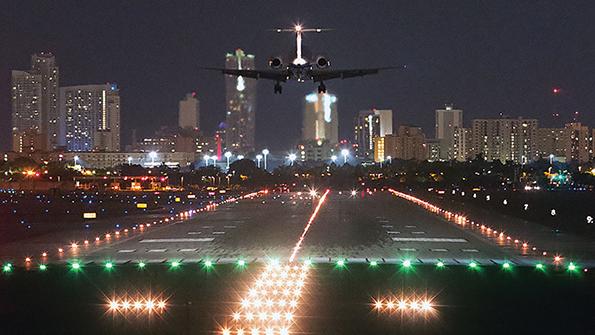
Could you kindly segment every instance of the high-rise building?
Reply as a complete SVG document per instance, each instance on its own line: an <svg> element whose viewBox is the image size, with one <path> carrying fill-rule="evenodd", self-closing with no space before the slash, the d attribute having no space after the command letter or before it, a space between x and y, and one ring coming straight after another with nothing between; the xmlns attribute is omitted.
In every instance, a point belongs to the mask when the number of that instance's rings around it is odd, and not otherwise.
<svg viewBox="0 0 595 335"><path fill-rule="evenodd" d="M196 130L199 130L199 101L196 97L196 92L186 94L185 98L179 102L179 108L178 123L179 127L184 129L188 128Z"/></svg>
<svg viewBox="0 0 595 335"><path fill-rule="evenodd" d="M59 93L59 73L55 58L51 53L39 53L31 56L31 69L27 71L12 71L12 124L13 150L19 152L37 150L49 150L54 149L60 145L60 125L58 105Z"/></svg>
<svg viewBox="0 0 595 335"><path fill-rule="evenodd" d="M426 140L425 135L420 127L406 126L399 126L396 138L396 148L394 158L406 160L424 160L428 159L428 155L425 144Z"/></svg>
<svg viewBox="0 0 595 335"><path fill-rule="evenodd" d="M355 122L354 137L354 141L357 146L356 156L361 158L368 159L373 158L374 152L374 137L383 137L386 135L393 133L393 126L392 110L383 110L374 109L368 110L360 111Z"/></svg>
<svg viewBox="0 0 595 335"><path fill-rule="evenodd" d="M328 140L318 139L320 140L305 140L297 146L299 158L302 161L329 161L333 155L337 155L337 143L332 143Z"/></svg>
<svg viewBox="0 0 595 335"><path fill-rule="evenodd" d="M573 122L565 125L567 144L565 152L567 161L575 161L579 163L584 163L589 161L592 156L591 134L589 130L588 126L583 125L579 122Z"/></svg>
<svg viewBox="0 0 595 335"><path fill-rule="evenodd" d="M305 97L305 102L302 131L302 141L317 141L319 140L328 141L331 145L338 144L338 123L337 100L336 96L328 93L311 93Z"/></svg>
<svg viewBox="0 0 595 335"><path fill-rule="evenodd" d="M566 160L566 149L569 145L569 137L567 136L567 132L565 128L539 128L537 132L537 149L539 158L545 159L549 159L551 155L557 160Z"/></svg>
<svg viewBox="0 0 595 335"><path fill-rule="evenodd" d="M41 105L42 127L42 133L47 136L47 148L51 150L56 148L62 144L60 128L61 126L59 106L59 69L56 62L55 56L51 53L42 53L32 55L31 60L31 71L36 74L40 75L41 83Z"/></svg>
<svg viewBox="0 0 595 335"><path fill-rule="evenodd" d="M252 79L227 75L225 80L226 88L226 119L225 142L227 149L237 154L246 154L255 150L255 118L256 96L256 81ZM234 54L228 53L226 57L225 69L254 69L254 55L246 54L241 49L237 49Z"/></svg>
<svg viewBox="0 0 595 335"><path fill-rule="evenodd" d="M457 109L450 105L446 105L444 109L436 109L435 137L440 143L440 160L450 160L455 159L454 142L454 132L455 128L463 128L463 110Z"/></svg>
<svg viewBox="0 0 595 335"><path fill-rule="evenodd" d="M538 121L535 119L517 119L504 118L500 119L474 119L472 129L474 154L481 154L485 160L490 161L500 160L502 162L511 161L515 163L524 164L538 159L537 138Z"/></svg>
<svg viewBox="0 0 595 335"><path fill-rule="evenodd" d="M455 128L453 134L454 137L453 142L453 148L454 158L458 161L466 161L474 158L473 155L473 143L472 130L468 128Z"/></svg>
<svg viewBox="0 0 595 335"><path fill-rule="evenodd" d="M117 84L106 84L73 86L60 88L60 107L64 116L66 146L68 151L120 151L120 99Z"/></svg>
<svg viewBox="0 0 595 335"><path fill-rule="evenodd" d="M45 140L46 136L42 132L41 76L30 72L13 70L11 74L12 96L12 150L16 152L29 152L37 150L47 150L47 144Z"/></svg>

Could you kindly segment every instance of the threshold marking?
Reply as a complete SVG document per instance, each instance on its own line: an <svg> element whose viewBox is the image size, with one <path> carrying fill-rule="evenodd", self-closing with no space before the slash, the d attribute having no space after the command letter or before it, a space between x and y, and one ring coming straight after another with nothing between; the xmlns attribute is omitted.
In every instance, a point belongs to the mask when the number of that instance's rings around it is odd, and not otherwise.
<svg viewBox="0 0 595 335"><path fill-rule="evenodd" d="M465 243L469 242L465 239L461 238L447 238L427 237L393 237L392 240L396 242L436 242L457 243Z"/></svg>
<svg viewBox="0 0 595 335"><path fill-rule="evenodd" d="M119 252L117 253L132 253L136 251L136 249L122 249L117 251Z"/></svg>
<svg viewBox="0 0 595 335"><path fill-rule="evenodd" d="M214 240L214 238L164 238L162 239L144 239L139 242L140 243L171 243L190 242L209 242Z"/></svg>

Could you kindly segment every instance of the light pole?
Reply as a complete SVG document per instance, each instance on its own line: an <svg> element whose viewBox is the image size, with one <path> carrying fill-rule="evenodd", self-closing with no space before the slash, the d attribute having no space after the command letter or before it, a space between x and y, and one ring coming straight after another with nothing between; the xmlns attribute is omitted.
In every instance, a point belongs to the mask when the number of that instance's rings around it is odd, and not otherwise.
<svg viewBox="0 0 595 335"><path fill-rule="evenodd" d="M133 158L130 156L129 155L127 159L128 161L128 165L131 165Z"/></svg>
<svg viewBox="0 0 595 335"><path fill-rule="evenodd" d="M205 162L205 167L207 167L209 163L210 157L209 155L204 155L203 158Z"/></svg>
<svg viewBox="0 0 595 335"><path fill-rule="evenodd" d="M262 153L264 156L264 169L267 170L267 155L269 154L269 150L268 149L264 149L263 148Z"/></svg>
<svg viewBox="0 0 595 335"><path fill-rule="evenodd" d="M259 155L256 155L257 163L257 167L260 168L260 163L263 157L261 154L257 154Z"/></svg>
<svg viewBox="0 0 595 335"><path fill-rule="evenodd" d="M387 156L387 160L390 165L392 162L392 157L391 156Z"/></svg>
<svg viewBox="0 0 595 335"><path fill-rule="evenodd" d="M243 160L245 158L244 155L238 155L237 158L237 160Z"/></svg>
<svg viewBox="0 0 595 335"><path fill-rule="evenodd" d="M157 157L157 153L155 151L151 151L149 154L149 156L151 159L151 165L154 166L155 164L155 160Z"/></svg>
<svg viewBox="0 0 595 335"><path fill-rule="evenodd" d="M331 158L332 163L336 163L337 157L337 155L332 155Z"/></svg>
<svg viewBox="0 0 595 335"><path fill-rule="evenodd" d="M229 170L230 162L230 158L232 157L232 153L228 151L224 153L224 155L226 159L226 169Z"/></svg>
<svg viewBox="0 0 595 335"><path fill-rule="evenodd" d="M218 155L213 155L214 156L211 156L212 161L213 159L213 166L216 167L218 157L216 156Z"/></svg>
<svg viewBox="0 0 595 335"><path fill-rule="evenodd" d="M341 153L344 159L344 163L345 165L347 161L347 157L349 156L349 150L347 149L343 149L342 148Z"/></svg>
<svg viewBox="0 0 595 335"><path fill-rule="evenodd" d="M78 165L79 156L77 155L76 154L73 158L74 160L74 164L75 166Z"/></svg>
<svg viewBox="0 0 595 335"><path fill-rule="evenodd" d="M290 162L290 166L293 166L294 165L294 161L295 161L297 157L296 154L292 153L290 154L289 154L288 158Z"/></svg>
<svg viewBox="0 0 595 335"><path fill-rule="evenodd" d="M553 163L553 161L555 156L552 154L550 154L549 157L550 165L554 164Z"/></svg>

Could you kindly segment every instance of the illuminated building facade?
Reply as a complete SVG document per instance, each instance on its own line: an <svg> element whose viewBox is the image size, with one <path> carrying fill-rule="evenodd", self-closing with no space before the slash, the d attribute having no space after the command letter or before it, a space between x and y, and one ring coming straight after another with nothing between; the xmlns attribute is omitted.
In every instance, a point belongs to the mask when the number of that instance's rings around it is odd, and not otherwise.
<svg viewBox="0 0 595 335"><path fill-rule="evenodd" d="M115 152L120 151L120 99L117 84L101 84L99 85L87 85L64 87L60 88L60 104L65 122L65 133L66 147L68 151L106 151Z"/></svg>
<svg viewBox="0 0 595 335"><path fill-rule="evenodd" d="M226 91L226 119L225 142L227 150L231 151L237 154L246 154L254 151L255 147L255 118L256 96L256 80L228 75L227 74L225 79ZM229 53L226 55L225 68L230 69L254 69L254 55L245 54L243 50L237 49L233 54Z"/></svg>
<svg viewBox="0 0 595 335"><path fill-rule="evenodd" d="M453 145L454 159L458 161L465 161L469 160L473 158L473 141L472 130L469 128L461 128L455 127L453 134L454 138L453 141Z"/></svg>
<svg viewBox="0 0 595 335"><path fill-rule="evenodd" d="M199 118L199 101L196 97L196 92L186 94L184 99L179 102L179 106L178 123L179 127L184 129L188 128L190 129L199 130L200 123Z"/></svg>
<svg viewBox="0 0 595 335"><path fill-rule="evenodd" d="M428 155L425 144L426 143L426 139L422 129L418 127L408 126L399 126L395 142L395 149L394 158L405 160L424 160L428 159Z"/></svg>
<svg viewBox="0 0 595 335"><path fill-rule="evenodd" d="M463 128L463 110L453 108L453 105L447 105L442 109L437 109L435 113L435 137L440 143L440 160L452 160L456 158L454 147L454 133L456 128Z"/></svg>
<svg viewBox="0 0 595 335"><path fill-rule="evenodd" d="M474 154L481 154L485 160L490 161L499 160L504 163L510 161L520 164L525 164L538 159L537 138L538 121L535 119L527 119L519 118L515 119L505 118L500 119L476 119L472 121L473 142Z"/></svg>
<svg viewBox="0 0 595 335"><path fill-rule="evenodd" d="M51 53L42 53L32 55L31 62L32 73L39 74L41 82L41 101L42 133L47 136L47 149L54 149L61 145L61 125L59 107L59 69L57 65L55 56Z"/></svg>
<svg viewBox="0 0 595 335"><path fill-rule="evenodd" d="M305 104L302 131L302 141L316 141L320 140L325 141L332 145L338 143L338 123L337 100L336 96L328 93L310 93L305 98Z"/></svg>
<svg viewBox="0 0 595 335"><path fill-rule="evenodd" d="M368 110L360 111L355 122L354 137L354 141L357 146L356 152L355 153L358 158L369 159L373 158L374 152L374 137L382 137L393 133L393 123L392 110L384 109L386 110L371 109L373 110Z"/></svg>
<svg viewBox="0 0 595 335"><path fill-rule="evenodd" d="M11 74L12 116L12 150L16 152L28 152L48 149L44 140L46 136L42 132L41 76L24 71L17 71L13 70Z"/></svg>
<svg viewBox="0 0 595 335"><path fill-rule="evenodd" d="M566 140L566 144L565 153L567 161L574 161L580 163L588 162L592 156L592 138L588 126L583 125L579 122L565 124Z"/></svg>

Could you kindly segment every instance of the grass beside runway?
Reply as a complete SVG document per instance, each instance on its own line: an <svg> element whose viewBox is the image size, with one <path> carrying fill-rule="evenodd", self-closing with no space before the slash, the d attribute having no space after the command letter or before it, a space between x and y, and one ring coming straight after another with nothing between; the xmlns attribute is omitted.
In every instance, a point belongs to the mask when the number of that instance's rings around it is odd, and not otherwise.
<svg viewBox="0 0 595 335"><path fill-rule="evenodd" d="M595 282L590 272L518 267L454 267L420 266L353 264L347 262L343 264L315 264L305 287L303 306L296 314L296 329L307 333L322 334L383 334L406 333L416 334L505 333L537 332L586 333L592 325L591 304L595 299ZM43 271L25 271L21 267L0 275L0 333L55 334L81 333L100 334L212 334L238 305L240 299L261 269L262 264L215 264L207 269L204 264L167 263L144 265L83 265L78 269L53 264ZM379 313L373 310L372 299L389 295L412 294L434 296L435 316L415 317L406 313ZM133 313L123 314L109 312L108 299L113 296L145 294L149 292L168 299L164 313Z"/></svg>

